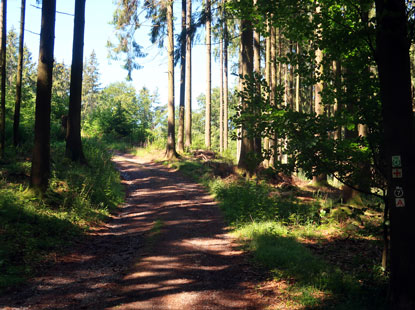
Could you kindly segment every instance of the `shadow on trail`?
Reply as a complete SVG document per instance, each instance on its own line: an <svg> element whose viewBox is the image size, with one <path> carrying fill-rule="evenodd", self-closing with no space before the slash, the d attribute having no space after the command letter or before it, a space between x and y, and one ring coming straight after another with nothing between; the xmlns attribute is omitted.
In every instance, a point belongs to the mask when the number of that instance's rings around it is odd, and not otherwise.
<svg viewBox="0 0 415 310"><path fill-rule="evenodd" d="M248 293L253 286L253 278L256 277L243 254L232 246L218 208L212 198L198 185L185 179L178 173L155 163L137 164L132 156L123 156L114 159L126 185L128 194L125 203L111 221L82 240L73 252L60 259L43 275L34 279L28 287L11 296L0 299L0 308L9 306L15 309L183 309L261 309L251 298L252 294Z"/></svg>

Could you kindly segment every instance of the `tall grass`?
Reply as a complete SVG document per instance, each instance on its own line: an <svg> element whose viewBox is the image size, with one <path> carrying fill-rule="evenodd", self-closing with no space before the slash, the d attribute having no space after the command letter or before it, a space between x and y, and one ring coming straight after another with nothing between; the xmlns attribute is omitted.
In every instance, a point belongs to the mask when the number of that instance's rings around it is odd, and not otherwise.
<svg viewBox="0 0 415 310"><path fill-rule="evenodd" d="M30 169L30 161L24 156L10 153L9 161L1 167L0 194L0 292L21 282L31 275L42 262L53 253L61 251L73 241L75 237L81 235L91 226L105 219L109 214L123 199L123 193L118 174L110 162L110 156L106 151L104 146L94 140L84 140L84 151L88 161L88 166L74 163L64 157L65 143L52 143L52 177L50 181L50 187L42 199L30 190L28 182Z"/></svg>

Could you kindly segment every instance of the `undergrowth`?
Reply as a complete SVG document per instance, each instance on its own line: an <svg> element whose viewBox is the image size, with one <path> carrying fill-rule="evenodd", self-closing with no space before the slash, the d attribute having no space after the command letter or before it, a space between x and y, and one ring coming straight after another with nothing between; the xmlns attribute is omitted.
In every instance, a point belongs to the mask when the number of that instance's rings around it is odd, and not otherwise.
<svg viewBox="0 0 415 310"><path fill-rule="evenodd" d="M29 187L30 161L27 155L13 152L9 149L8 161L2 164L0 172L0 293L20 283L33 274L37 268L56 253L60 252L76 238L83 234L91 226L107 218L110 213L123 199L123 193L118 174L113 167L110 161L110 156L105 150L104 146L94 140L85 140L83 146L84 152L88 162L87 166L74 163L64 157L65 143L52 143L52 176L50 180L50 187L43 198L38 197Z"/></svg>

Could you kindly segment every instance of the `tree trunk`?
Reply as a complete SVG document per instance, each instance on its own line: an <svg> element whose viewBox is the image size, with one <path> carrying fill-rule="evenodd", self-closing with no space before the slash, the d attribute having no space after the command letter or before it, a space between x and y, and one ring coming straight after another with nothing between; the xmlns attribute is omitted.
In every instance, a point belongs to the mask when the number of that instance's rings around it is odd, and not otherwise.
<svg viewBox="0 0 415 310"><path fill-rule="evenodd" d="M174 44L173 21L173 1L169 0L166 0L167 10L167 30L168 42L167 46L168 62L168 121L167 140L166 157L169 159L176 158L177 156L175 145L175 122L174 99Z"/></svg>
<svg viewBox="0 0 415 310"><path fill-rule="evenodd" d="M192 100L191 95L192 97L191 84L192 79L191 72L191 38L190 34L191 24L192 4L191 0L187 0L186 17L186 76L185 80L186 86L185 123L185 147L190 149L192 141L191 136L192 114L191 102Z"/></svg>
<svg viewBox="0 0 415 310"><path fill-rule="evenodd" d="M7 22L6 24L7 16L7 0L1 0L1 4L0 11L1 11L0 22L1 31L0 33L1 37L0 42L1 42L0 53L0 69L1 75L0 90L1 94L0 103L0 159L4 159L5 141L5 117L6 109L5 111L6 99L6 50L7 28Z"/></svg>
<svg viewBox="0 0 415 310"><path fill-rule="evenodd" d="M219 46L220 54L220 105L219 110L220 108L219 123L219 140L220 153L223 153L223 122L223 106L224 108L223 99L223 40L224 39L220 38L220 48Z"/></svg>
<svg viewBox="0 0 415 310"><path fill-rule="evenodd" d="M267 83L270 88L271 84L271 29L268 21L267 27L267 31L270 35L266 38L265 59L265 78ZM269 137L265 137L264 140L264 151L268 153L270 149L270 141ZM264 168L268 168L270 164L270 160L266 158L263 162Z"/></svg>
<svg viewBox="0 0 415 310"><path fill-rule="evenodd" d="M296 67L297 71L295 81L295 111L297 112L301 112L300 101L300 76L298 71L299 69L299 64L297 64ZM296 44L296 51L297 57L300 53L300 47L298 41ZM298 58L299 60L299 57Z"/></svg>
<svg viewBox="0 0 415 310"><path fill-rule="evenodd" d="M260 44L260 34L258 31L254 31L253 34L253 71L260 75L261 71L260 64L261 63ZM255 136L254 139L254 151L258 157L259 158L261 157L262 153L261 137L259 136ZM259 86L256 92L260 93L261 92L261 88ZM254 0L254 6L258 5L257 4L257 0Z"/></svg>
<svg viewBox="0 0 415 310"><path fill-rule="evenodd" d="M275 94L276 96L277 74L277 61L276 63L277 55L277 44L276 40L277 32L275 27L271 25L270 32L270 80L269 84L270 88L270 104L275 106L276 102ZM276 145L277 147L277 135L275 134L269 141L269 147L271 151L271 156L269 162L269 166L275 167L275 165L277 158Z"/></svg>
<svg viewBox="0 0 415 310"><path fill-rule="evenodd" d="M85 0L76 0L75 3L74 31L73 44L70 88L69 109L67 122L66 143L66 157L71 159L73 161L78 161L82 163L86 163L82 148L81 133L81 112L82 90L83 66L84 37L85 19Z"/></svg>
<svg viewBox="0 0 415 310"><path fill-rule="evenodd" d="M323 81L321 80L321 76L323 72L322 62L323 58L323 55L322 50L318 49L316 51L316 60L315 58L316 64L318 77L318 81L315 85L314 92L315 90L314 97L314 111L317 116L325 114L324 113L324 107L322 104L322 98L321 94L323 90ZM324 185L327 183L327 175L323 174L313 175L313 183L317 184ZM318 14L320 12L320 8L318 7L316 11L317 11Z"/></svg>
<svg viewBox="0 0 415 310"><path fill-rule="evenodd" d="M415 166L413 118L411 91L409 48L407 29L406 6L404 0L376 0L377 33L376 52L380 84L380 94L382 105L383 129L383 144L385 148L386 172L388 183L387 199L390 210L390 248L391 262L390 293L391 309L398 310L406 310L415 309L415 263L415 230L413 226L413 220L415 216L415 198L414 185Z"/></svg>
<svg viewBox="0 0 415 310"><path fill-rule="evenodd" d="M185 65L186 59L186 41L185 39L181 41L180 49L181 47L180 64L180 93L179 116L178 139L178 151L183 153L184 149L184 125L185 103L185 81L186 63ZM186 0L182 0L181 21L182 32L186 32Z"/></svg>
<svg viewBox="0 0 415 310"><path fill-rule="evenodd" d="M51 101L52 75L54 57L53 59L55 26L56 0L43 0L42 5L42 17L38 66L37 81L36 100L35 123L35 134L31 173L31 186L40 193L44 193L47 189L50 175L50 123Z"/></svg>
<svg viewBox="0 0 415 310"><path fill-rule="evenodd" d="M206 0L206 16L207 14L206 21L206 106L205 127L205 145L207 149L211 149L211 4L210 0Z"/></svg>
<svg viewBox="0 0 415 310"><path fill-rule="evenodd" d="M339 97L341 93L341 65L339 60L335 60L334 62L333 60L333 67L335 79L335 90L336 94L335 103L333 109L333 115L335 116L341 112L341 107ZM337 140L341 139L341 135L342 129L341 127L337 128L334 133L334 139Z"/></svg>
<svg viewBox="0 0 415 310"><path fill-rule="evenodd" d="M224 146L224 150L228 150L228 100L229 96L228 91L228 40L228 34L227 23L225 14L225 10L224 13L224 20L223 18L224 26L224 47L223 53L224 69L224 119L223 124L224 122L224 129L223 127L224 132L223 136ZM225 3L225 0L223 0L223 3Z"/></svg>
<svg viewBox="0 0 415 310"><path fill-rule="evenodd" d="M241 20L241 50L240 48L241 56L241 73L242 77L240 83L240 87L242 87L242 79L247 75L252 75L253 69L253 33L252 28L251 21L247 20ZM247 133L242 123L241 138L241 146L238 163L238 167L244 171L250 176L252 175L255 168L253 160L249 158L252 154L254 150L254 146L253 139L248 137ZM246 108L246 102L242 101L242 109Z"/></svg>
<svg viewBox="0 0 415 310"><path fill-rule="evenodd" d="M14 116L13 131L13 143L16 147L20 142L19 132L20 116L21 99L22 89L22 79L23 67L24 45L24 39L25 17L25 10L26 0L21 0L21 7L20 26L19 49L18 62L16 82L16 96Z"/></svg>

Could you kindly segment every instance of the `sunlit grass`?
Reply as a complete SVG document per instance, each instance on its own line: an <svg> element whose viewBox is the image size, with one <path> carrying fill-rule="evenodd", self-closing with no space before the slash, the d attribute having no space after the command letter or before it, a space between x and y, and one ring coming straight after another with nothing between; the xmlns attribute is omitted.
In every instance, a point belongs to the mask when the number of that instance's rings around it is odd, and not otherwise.
<svg viewBox="0 0 415 310"><path fill-rule="evenodd" d="M267 269L274 280L289 283L284 293L284 307L296 309L385 309L386 277L377 271L377 266L373 264L373 270L366 270L364 275L348 273L329 263L323 258L315 255L304 244L308 242L319 242L333 238L347 238L351 236L347 229L347 222L339 222L335 216L330 215L330 211L338 208L338 203L324 193L317 191L309 199L304 201L297 198L295 191L285 193L260 181L247 181L242 178L234 178L230 181L217 178L209 171L209 167L197 160L174 162L173 166L203 184L218 200L225 218L233 230L233 234L245 249L251 253L255 262ZM354 208L347 206L351 210L349 216L353 221ZM360 232L351 232L359 237ZM365 278L363 282L361 276Z"/></svg>
<svg viewBox="0 0 415 310"><path fill-rule="evenodd" d="M114 208L122 202L124 196L120 182L119 176L112 165L109 154L105 151L105 147L93 140L85 140L84 145L84 152L88 161L88 166L73 163L64 157L65 143L53 143L52 148L52 176L50 180L50 187L42 198L38 197L29 187L30 161L23 156L16 156L1 168L0 191L0 270L0 292L21 282L31 275L44 260L53 253L61 251L77 237L84 233L89 227L106 219Z"/></svg>

